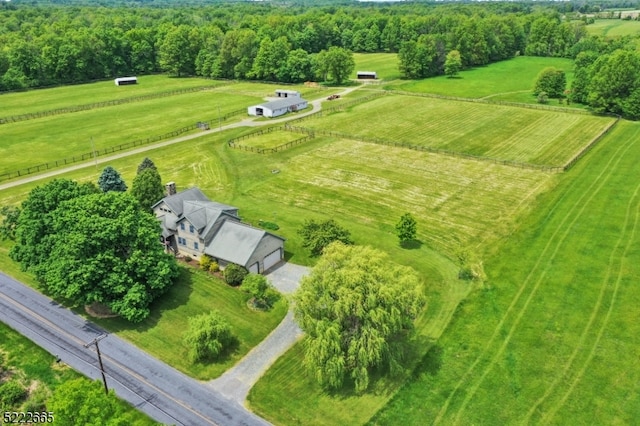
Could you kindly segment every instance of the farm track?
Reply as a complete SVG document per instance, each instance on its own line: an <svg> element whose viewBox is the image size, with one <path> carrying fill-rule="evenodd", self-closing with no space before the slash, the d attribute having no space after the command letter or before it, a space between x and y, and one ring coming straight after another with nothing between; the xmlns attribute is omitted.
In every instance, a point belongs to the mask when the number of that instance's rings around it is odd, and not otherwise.
<svg viewBox="0 0 640 426"><path fill-rule="evenodd" d="M634 142L630 139L618 147L598 176L564 216L539 256L535 264L523 282L506 311L497 325L487 344L480 354L467 370L451 392L434 420L434 424L441 423L455 397L470 380L472 375L478 367L488 356L497 339L503 334L509 317L513 314L516 318L497 351L472 387L466 392L463 400L455 415L453 423L460 424L462 414L482 383L503 354L535 294L550 268L550 264L560 250L562 244L569 234L571 228L586 210L587 203L593 199L605 185L606 181L611 177L615 169ZM571 192L573 188L578 185L577 179L557 201L549 213L550 217L558 206ZM532 289L528 289L535 273L541 268L544 262L546 265ZM515 308L528 290L529 294L522 308ZM548 259L544 258L550 250L553 250ZM559 236L562 230L566 231Z"/></svg>
<svg viewBox="0 0 640 426"><path fill-rule="evenodd" d="M530 409L525 419L527 422L534 415L538 408L552 393L561 381L567 381L567 376L577 357L583 349L589 333L600 312L602 303L607 292L612 292L604 320L598 329L597 336L592 343L587 357L580 370L574 377L565 394L551 410L543 416L542 423L547 423L564 404L583 375L591 361L600 340L609 321L620 285L624 260L634 240L640 216L640 204L637 200L640 189L640 185L638 185L627 205L623 230L614 247L609 258L607 273L603 281L599 295L586 326L581 334L579 342L561 372L543 394ZM617 263L617 275L612 289L610 289L610 277L614 268L614 263ZM629 236L627 236L631 214L634 209L635 214ZM626 245L619 255L615 256L617 251L626 240Z"/></svg>

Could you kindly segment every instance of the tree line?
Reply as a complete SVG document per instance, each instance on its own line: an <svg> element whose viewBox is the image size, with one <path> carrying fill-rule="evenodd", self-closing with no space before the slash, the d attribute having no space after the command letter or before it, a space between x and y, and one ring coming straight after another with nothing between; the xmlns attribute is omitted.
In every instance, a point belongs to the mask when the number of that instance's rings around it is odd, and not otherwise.
<svg viewBox="0 0 640 426"><path fill-rule="evenodd" d="M340 82L347 67L345 52L400 52L401 73L409 79L443 73L446 54L453 49L460 52L463 67L482 65L521 54L568 56L573 45L584 36L583 24L562 22L559 13L551 9L533 13L530 5L520 4L483 6L410 4L382 7L290 5L286 6L238 3L214 4L198 7L107 7L35 5L21 4L6 8L0 17L0 91L60 84L77 83L125 75L165 72L173 75L294 82L329 79Z"/></svg>

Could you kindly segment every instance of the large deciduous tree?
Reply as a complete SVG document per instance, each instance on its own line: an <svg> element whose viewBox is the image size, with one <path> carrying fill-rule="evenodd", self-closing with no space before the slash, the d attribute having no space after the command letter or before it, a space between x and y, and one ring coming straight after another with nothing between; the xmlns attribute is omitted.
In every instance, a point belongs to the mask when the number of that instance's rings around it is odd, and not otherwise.
<svg viewBox="0 0 640 426"><path fill-rule="evenodd" d="M559 98L564 96L564 92L566 88L566 77L564 71L553 67L547 67L540 72L537 77L534 88L534 95L538 95L544 91L550 98Z"/></svg>
<svg viewBox="0 0 640 426"><path fill-rule="evenodd" d="M355 66L355 62L353 57L353 53L343 48L332 46L328 50L321 52L316 56L317 68L319 70L319 74L325 81L328 77L337 84L342 84L354 70Z"/></svg>
<svg viewBox="0 0 640 426"><path fill-rule="evenodd" d="M16 231L16 244L11 252L12 258L20 262L24 268L34 272L47 291L54 296L64 298L75 304L89 304L97 302L107 305L111 310L129 320L136 322L148 316L150 303L168 288L177 275L177 267L173 258L165 253L159 241L160 229L157 220L150 214L141 211L136 200L128 194L116 192L96 193L93 187L63 180L53 182L42 188L36 188L23 204Z"/></svg>
<svg viewBox="0 0 640 426"><path fill-rule="evenodd" d="M327 245L335 241L339 241L345 244L353 244L349 231L340 226L335 220L331 219L323 222L317 222L314 220L307 220L297 232L303 237L303 247L308 248L313 256L319 256Z"/></svg>
<svg viewBox="0 0 640 426"><path fill-rule="evenodd" d="M65 179L56 179L46 184L34 188L22 204L15 228L15 243L10 252L11 258L20 263L23 269L35 274L39 280L43 280L43 272L41 268L48 262L52 245L58 237L55 233L53 223L59 206L65 201L86 195L98 193L98 189L92 184L78 184L77 182Z"/></svg>
<svg viewBox="0 0 640 426"><path fill-rule="evenodd" d="M421 284L417 276L411 269L393 264L386 254L367 246L349 246L336 242L326 248L322 257L309 275L304 278L295 296L295 316L302 329L307 333L304 363L319 383L330 388L340 388L347 377L353 379L358 392L366 390L369 384L369 375L372 369L387 366L392 371L401 371L402 345L425 301Z"/></svg>
<svg viewBox="0 0 640 426"><path fill-rule="evenodd" d="M110 191L123 192L127 191L127 186L118 171L111 166L107 166L103 171L100 176L98 180L98 185L101 190L106 193Z"/></svg>
<svg viewBox="0 0 640 426"><path fill-rule="evenodd" d="M596 112L608 112L624 115L631 118L640 118L640 53L629 50L617 50L611 54L599 57L591 67L591 78L588 88L587 102Z"/></svg>

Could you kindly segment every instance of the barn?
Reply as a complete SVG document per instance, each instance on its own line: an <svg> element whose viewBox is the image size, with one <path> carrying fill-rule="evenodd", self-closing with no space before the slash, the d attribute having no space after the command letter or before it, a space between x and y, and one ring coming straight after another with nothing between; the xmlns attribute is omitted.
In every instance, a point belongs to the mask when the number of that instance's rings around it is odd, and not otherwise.
<svg viewBox="0 0 640 426"><path fill-rule="evenodd" d="M308 102L302 98L298 97L289 97L277 100L258 105L252 106L248 108L248 114L255 116L275 117L280 116L286 113L304 109L308 107Z"/></svg>
<svg viewBox="0 0 640 426"><path fill-rule="evenodd" d="M279 98L297 97L301 97L301 96L300 92L294 90L278 89L275 92L276 96Z"/></svg>
<svg viewBox="0 0 640 426"><path fill-rule="evenodd" d="M357 79L362 80L360 79L369 80L374 80L378 78L376 72L372 71L358 71L357 74Z"/></svg>
<svg viewBox="0 0 640 426"><path fill-rule="evenodd" d="M137 77L133 76L134 77L124 77L116 78L114 81L115 85L118 86L126 85L137 84Z"/></svg>

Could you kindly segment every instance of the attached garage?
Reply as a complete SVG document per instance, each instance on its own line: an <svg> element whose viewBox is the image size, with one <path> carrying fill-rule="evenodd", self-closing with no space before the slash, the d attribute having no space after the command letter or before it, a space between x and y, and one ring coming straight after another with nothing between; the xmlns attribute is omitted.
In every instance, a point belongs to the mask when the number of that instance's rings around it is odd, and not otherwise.
<svg viewBox="0 0 640 426"><path fill-rule="evenodd" d="M260 272L259 269L259 264L260 263L256 262L249 266L248 271L251 273L256 273L256 274Z"/></svg>
<svg viewBox="0 0 640 426"><path fill-rule="evenodd" d="M282 249L278 248L278 249L271 253L267 255L264 259L264 271L266 271L277 264L281 261L283 257L282 254Z"/></svg>

